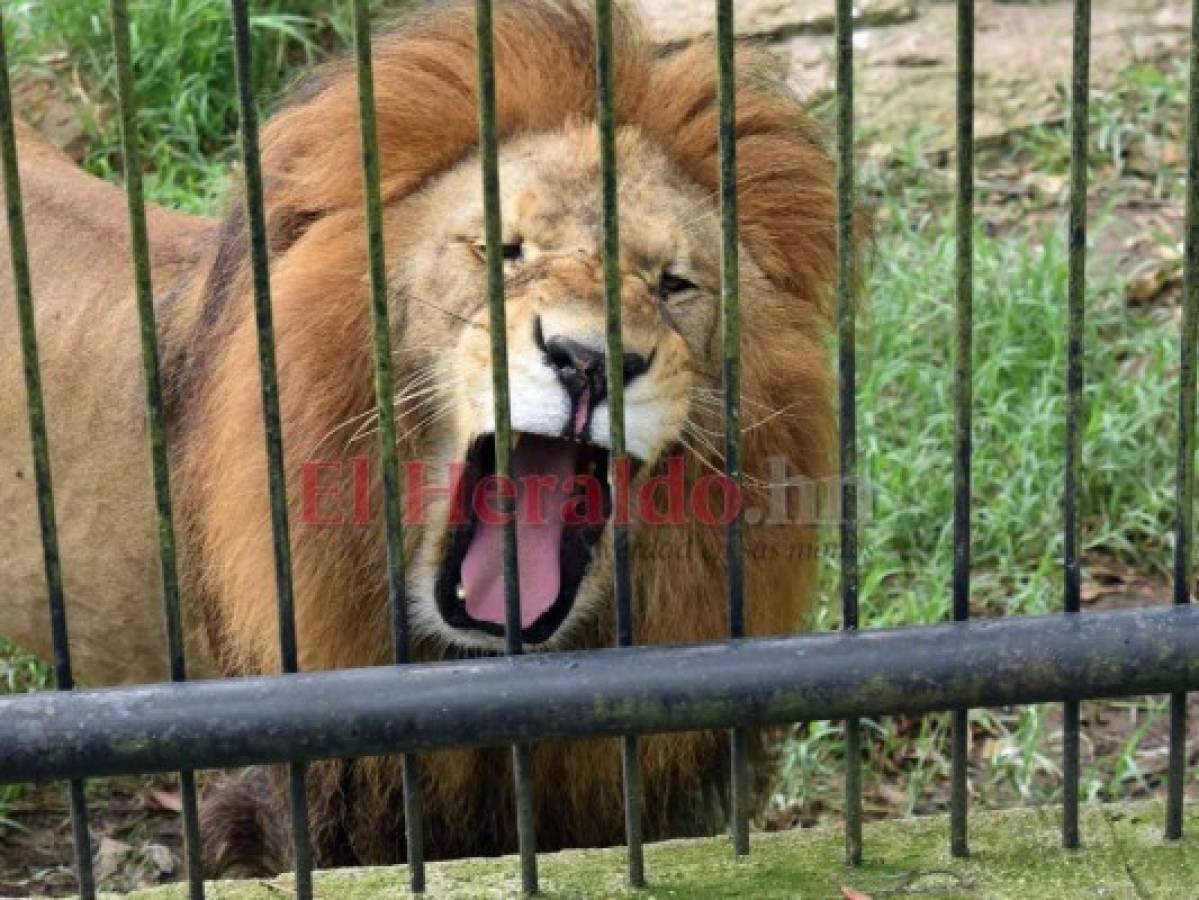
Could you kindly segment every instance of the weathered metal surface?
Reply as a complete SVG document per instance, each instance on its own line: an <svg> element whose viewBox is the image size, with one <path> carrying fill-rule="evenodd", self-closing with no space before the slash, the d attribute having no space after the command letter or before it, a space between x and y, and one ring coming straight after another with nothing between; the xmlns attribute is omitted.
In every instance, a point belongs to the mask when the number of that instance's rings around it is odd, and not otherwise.
<svg viewBox="0 0 1199 900"><path fill-rule="evenodd" d="M252 45L247 0L231 0L246 212L248 224L255 319L258 344L270 509L276 582L281 669L294 674L298 667L290 543L278 381L272 317L269 266L256 109L252 81ZM307 796L303 763L293 764L290 769L288 789L292 824L296 893L303 900L311 897L311 851L308 828Z"/></svg>
<svg viewBox="0 0 1199 900"><path fill-rule="evenodd" d="M1196 390L1196 345L1199 340L1199 0L1192 3L1187 142L1187 173L1182 336L1179 387L1179 414L1173 587L1175 604L1184 605L1190 602L1191 557L1193 537L1194 448ZM1171 695L1165 837L1176 841L1182 837L1184 792L1187 766L1187 699L1184 692Z"/></svg>
<svg viewBox="0 0 1199 900"><path fill-rule="evenodd" d="M721 286L722 365L724 402L724 473L730 481L741 487L741 311L740 300L736 133L736 114L733 6L731 0L718 0L716 7L716 32L719 112L720 204L722 241L720 270ZM748 808L749 786L748 745L744 731L734 728L730 735L731 795L731 829L735 853L743 856L749 852ZM744 636L744 556L743 523L739 515L727 524L726 561L729 636L735 639Z"/></svg>
<svg viewBox="0 0 1199 900"><path fill-rule="evenodd" d="M606 350L608 361L624 360L622 333L618 186L615 132L616 127L612 0L596 0L596 53L597 121L600 142ZM641 812L641 781L640 760L636 736L624 735L621 742L622 778L629 882L632 887L645 886ZM627 523L614 518L611 524L614 572L613 593L616 609L617 646L632 646L634 633L629 528ZM610 363L607 367L607 391L609 407L609 483L611 487L613 509L617 504L616 489L620 467L627 459L624 396L624 366Z"/></svg>
<svg viewBox="0 0 1199 900"><path fill-rule="evenodd" d="M25 383L29 426L51 627L57 689L70 692L73 685L65 601L57 532L45 412L44 408L27 243L23 217L22 201L3 16L0 11L0 155L2 159L6 214ZM82 780L73 780L68 789L79 892L82 897L94 897L95 885L91 860L87 805Z"/></svg>
<svg viewBox="0 0 1199 900"><path fill-rule="evenodd" d="M956 622L969 619L971 540L972 370L973 322L973 222L974 80L974 0L957 0L957 110L956 119L957 176L956 241L956 303L954 381L955 426L953 487L954 493L952 604L952 617ZM951 853L962 858L968 854L967 818L968 713L966 709L954 710L952 728L951 817Z"/></svg>
<svg viewBox="0 0 1199 900"><path fill-rule="evenodd" d="M388 593L391 618L394 661L399 665L409 661L410 645L404 570L402 524L400 515L394 391L391 363L391 333L387 300L388 293L379 173L379 158L368 1L354 0L354 40L361 134L365 216L370 282L370 304L373 333L373 366L387 546ZM422 793L417 759L406 754L401 761L408 873L412 892L421 893L425 888Z"/></svg>
<svg viewBox="0 0 1199 900"><path fill-rule="evenodd" d="M1065 466L1063 507L1064 581L1064 610L1075 613L1080 609L1081 559L1078 525L1078 492L1083 414L1083 344L1086 278L1087 190L1089 122L1090 37L1091 15L1090 0L1075 0L1070 126L1071 136L1070 189L1068 235L1067 384ZM1063 811L1062 840L1065 847L1077 847L1079 842L1078 823L1080 737L1080 711L1077 702L1067 701L1063 711Z"/></svg>
<svg viewBox="0 0 1199 900"><path fill-rule="evenodd" d="M840 571L842 626L846 631L857 630L859 598L857 511L857 454L855 276L854 93L853 82L853 4L849 0L836 0L837 165L837 295L839 402L839 469L841 477ZM846 772L845 795L846 859L851 866L861 860L861 776L860 723L850 717L845 726L845 758Z"/></svg>
<svg viewBox="0 0 1199 900"><path fill-rule="evenodd" d="M684 647L655 646L122 688L22 695L0 699L0 781L103 775L426 750L450 746L495 746L527 740L692 730L973 707L1172 692L1199 688L1199 607L1191 605L1141 610L970 621L914 628L748 640Z"/></svg>
<svg viewBox="0 0 1199 900"><path fill-rule="evenodd" d="M166 642L171 681L186 681L186 670L168 452L146 217L132 68L128 9L125 0L111 0L110 7L121 125L125 184L130 225L130 242L139 324L139 332L156 509L160 567L166 628ZM179 772L181 805L189 895L195 900L201 900L204 892L196 781L190 769Z"/></svg>
<svg viewBox="0 0 1199 900"><path fill-rule="evenodd" d="M484 203L487 284L495 432L495 474L502 479L511 480L511 424L503 262L501 195L499 179L493 32L491 0L476 0L476 47L478 90L479 133ZM534 816L532 796L532 753L527 745L516 744L513 749L517 828L524 894L535 894L538 888ZM515 517L512 513L515 498L505 495L500 498L498 510L504 518L502 534L502 560L505 597L505 641L508 655L522 654L522 639Z"/></svg>

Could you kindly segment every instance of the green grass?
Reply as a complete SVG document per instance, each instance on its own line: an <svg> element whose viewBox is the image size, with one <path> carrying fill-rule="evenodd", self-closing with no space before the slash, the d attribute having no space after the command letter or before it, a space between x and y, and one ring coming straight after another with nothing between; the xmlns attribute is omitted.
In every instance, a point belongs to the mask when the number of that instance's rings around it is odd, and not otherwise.
<svg viewBox="0 0 1199 900"><path fill-rule="evenodd" d="M870 625L888 625L935 621L944 615L944 596L951 564L953 402L950 372L954 329L954 241L945 231L924 234L899 224L880 243L873 269L873 287L862 321L860 420L863 473L873 487L873 509L863 532L865 618ZM1053 233L992 240L979 233L975 238L974 604L1005 614L1045 613L1057 603L1063 490L1066 259L1058 228ZM1176 363L1177 338L1146 317L1129 316L1117 285L1097 286L1088 295L1080 514L1084 551L1100 552L1154 571L1165 567L1168 547L1163 539L1171 523L1173 466L1171 447L1177 397L1169 372Z"/></svg>
<svg viewBox="0 0 1199 900"><path fill-rule="evenodd" d="M0 695L46 689L53 686L53 673L50 666L34 658L0 637Z"/></svg>
<svg viewBox="0 0 1199 900"><path fill-rule="evenodd" d="M164 204L209 213L219 206L230 164L235 159L236 101L228 0L131 0L130 5L132 55L148 197ZM48 1L18 0L6 13L17 73L48 76L62 84L80 110L87 139L84 166L99 176L115 179L121 170L119 117L115 114L116 76L113 65L107 0ZM350 3L329 0L263 0L254 4L251 20L255 66L254 81L261 98L275 99L295 73L343 45L350 35Z"/></svg>
<svg viewBox="0 0 1199 900"><path fill-rule="evenodd" d="M922 155L919 131L882 166L864 162L860 180L880 223L860 318L859 421L861 472L871 484L872 504L861 534L863 623L870 627L925 624L947 617L952 559L952 367L954 264L951 169ZM1041 202L1050 215L975 238L973 610L984 615L1037 614L1060 608L1066 263L1061 208ZM1178 340L1174 330L1125 306L1121 283L1109 274L1088 286L1081 503L1082 542L1088 557L1121 560L1142 573L1163 573L1170 555ZM182 209L216 210L234 154L236 116L226 0L134 0L132 6L139 117L151 198ZM86 167L114 179L121 168L105 1L44 2L26 0L5 7L19 73L56 79L85 113ZM1160 68L1137 66L1123 74L1116 89L1096 93L1091 111L1093 181L1102 192L1130 191L1159 200L1177 199L1183 182L1171 149L1179 147L1186 74L1179 63ZM971 712L976 741L987 742L971 783L983 805L1042 801L1057 796L1059 733L1051 706ZM868 792L901 791L884 800L890 811L922 811L942 805L948 774L948 727L944 715L868 724ZM327 0L261 0L255 4L256 83L266 108L299 69L322 57L345 40L347 3ZM778 803L837 807L843 750L839 725L812 722L785 746ZM1148 781L1139 763L1146 733L1163 715L1160 701L1126 704L1129 739L1118 755L1086 763L1083 796L1116 798L1143 790ZM1068 170L1068 133L1058 125L1015 133L1004 147L979 154L980 203L988 202L986 180L1001 165L1059 177ZM0 648L0 691L41 686L46 674ZM817 628L837 626L834 601L818 615ZM1114 214L1106 192L1091 233ZM826 596L836 598L836 567L828 566Z"/></svg>
<svg viewBox="0 0 1199 900"><path fill-rule="evenodd" d="M862 172L863 193L874 206L879 228L859 320L859 472L870 484L870 512L860 531L862 620L866 628L935 623L948 617L952 562L953 353L955 306L952 170L923 155L919 131L884 164L866 163ZM972 612L977 615L1038 615L1061 609L1062 508L1064 452L1066 264L1064 207L1039 201L1019 208L1044 214L990 236L981 228L974 235ZM1098 275L1093 264L1087 290L1080 510L1083 559L1116 562L1144 574L1165 576L1171 559L1179 334L1164 316L1133 311L1124 300L1127 272ZM1100 199L1089 225L1092 238L1111 224L1123 197L1178 202L1184 186L1181 158L1163 149L1179 145L1185 109L1186 70L1172 63L1161 70L1139 65L1124 72L1116 89L1097 94L1092 104L1092 196ZM970 776L983 805L1046 801L1060 796L1060 727L1053 707L971 711L972 732L989 750ZM941 714L919 720L868 722L867 788L907 813L944 808L949 774L949 718ZM843 732L836 723L813 723L798 730L784 750L778 806L835 807L840 803ZM1158 780L1142 771L1146 735L1166 714L1161 699L1109 705L1127 720L1128 739L1118 754L1084 760L1083 797L1111 799L1148 791ZM1012 135L1006 147L980 155L980 182L999 164L1054 176L1068 171L1069 139L1065 128L1045 126ZM826 554L826 605L816 627L838 626L836 554ZM1139 172L1129 160L1152 161Z"/></svg>
<svg viewBox="0 0 1199 900"><path fill-rule="evenodd" d="M952 457L954 418L951 371L954 334L954 242L945 225L922 228L897 223L887 227L875 250L869 295L860 319L859 434L862 474L870 483L871 509L860 530L862 619L865 628L928 624L947 619L952 568ZM978 615L1037 615L1061 609L1066 260L1059 229L1047 234L975 240L975 303L972 610ZM1164 573L1170 556L1178 338L1149 317L1129 315L1118 283L1089 290L1080 518L1084 553L1125 562L1143 572ZM1050 799L1058 788L1044 708L1006 712L975 711L975 729L995 735L996 751L976 788L995 802ZM947 784L948 718L934 715L898 737L886 721L870 729L875 776L899 759L889 774L906 782L906 811L925 810L924 787ZM841 759L841 730L836 724L816 723L801 731L785 752L782 803L832 797ZM1121 783L1135 773L1135 742L1107 774L1094 767L1086 773L1085 793L1118 797ZM824 609L817 627L837 627L834 602ZM836 598L836 570L828 567L826 596Z"/></svg>
<svg viewBox="0 0 1199 900"><path fill-rule="evenodd" d="M46 689L53 685L53 676L50 667L0 638L0 695ZM7 828L20 827L12 820L11 813L13 805L25 797L28 788L22 784L0 785L0 835Z"/></svg>
<svg viewBox="0 0 1199 900"><path fill-rule="evenodd" d="M1180 155L1183 144L1182 126L1186 99L1187 74L1185 61L1181 58L1160 66L1143 63L1126 68L1113 88L1092 90L1089 108L1091 143L1090 164L1093 176L1122 175L1131 169L1150 183L1149 195L1156 197L1174 196L1181 187ZM1060 126L1041 125L1013 134L1010 148L1041 172L1049 174L1066 174L1069 162L1069 133ZM1064 110L1068 104L1063 93L1062 103Z"/></svg>

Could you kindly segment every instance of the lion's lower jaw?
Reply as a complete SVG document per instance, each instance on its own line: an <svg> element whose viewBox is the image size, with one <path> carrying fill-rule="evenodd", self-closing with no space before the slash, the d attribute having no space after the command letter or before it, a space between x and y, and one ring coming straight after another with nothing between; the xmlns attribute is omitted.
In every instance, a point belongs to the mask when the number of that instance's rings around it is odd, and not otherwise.
<svg viewBox="0 0 1199 900"><path fill-rule="evenodd" d="M309 769L310 828L314 864L319 867L396 864L405 862L405 839L398 762L394 758L316 762ZM421 756L425 853L431 859L504 855L517 851L509 749L501 748L472 751L451 751ZM613 740L538 745L534 762L537 850L622 845L625 839L617 744ZM205 871L210 876L255 877L289 870L293 860L287 801L287 773L284 767L250 769L210 786L202 807ZM712 835L727 827L728 742L723 732L692 735L651 737L642 740L644 769L643 825L646 840ZM767 794L770 754L761 735L753 735L755 805ZM662 770L652 762L665 756L648 745L659 742L691 744L678 754L690 764Z"/></svg>
<svg viewBox="0 0 1199 900"><path fill-rule="evenodd" d="M417 606L410 606L410 617L417 640L412 650L415 659L423 661L451 661L504 655L508 652L505 637L460 629L448 624L436 608L436 603L426 596ZM601 617L606 610L602 598L611 595L611 583L606 574L598 580L590 580L584 584L586 597L576 598L569 614L550 637L541 642L522 642L522 653L566 652L612 646L614 639L610 627L605 627Z"/></svg>

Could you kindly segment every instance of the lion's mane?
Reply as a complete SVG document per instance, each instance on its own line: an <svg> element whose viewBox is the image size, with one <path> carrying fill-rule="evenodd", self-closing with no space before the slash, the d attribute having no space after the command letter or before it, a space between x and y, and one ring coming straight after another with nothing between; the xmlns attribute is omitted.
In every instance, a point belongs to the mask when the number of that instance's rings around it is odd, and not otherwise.
<svg viewBox="0 0 1199 900"><path fill-rule="evenodd" d="M208 638L223 671L230 675L278 671L275 586L244 206L235 200L200 276L168 304L168 366L191 592L201 598ZM276 338L291 509L298 508L296 467L337 425L374 406L356 83L351 61L338 61L317 69L263 129L262 148ZM778 80L774 59L745 45L738 50L736 125L741 241L774 288L771 297L743 309L744 395L793 408L745 432L745 469L763 476L762 462L773 454L790 460L796 474L815 479L829 474L832 442L831 383L824 344L835 259L833 168L821 132ZM474 23L470 3L435 4L375 40L373 61L384 204L399 204L436 174L475 153L478 141ZM388 663L391 657L382 525L334 529L291 528L300 667L306 670ZM566 0L502 0L494 12L500 140L595 119L594 23L584 3ZM718 110L714 46L707 42L662 55L641 35L633 18L621 12L615 22L616 118L664 149L680 170L715 197L718 187ZM645 561L634 568L639 642L718 640L725 632L723 531L698 525L639 535ZM315 765L310 781L319 863L390 861L403 856L398 770L390 760L363 760ZM500 852L514 847L506 751L432 753L422 759L429 851L435 855ZM544 848L622 840L620 765L613 741L544 745L536 753L539 844ZM704 734L643 740L646 832L652 836L707 830L725 779L725 738ZM812 527L750 528L746 630L753 635L796 629L813 593L814 551ZM209 805L217 855L230 860L254 841L246 830L280 818L249 811L247 781ZM397 311L393 328L403 330L405 316L429 314L414 306ZM688 558L688 567L654 565L655 558ZM605 623L583 645L611 640ZM403 457L420 456L419 440L399 447ZM287 843L269 837L257 850L267 853Z"/></svg>

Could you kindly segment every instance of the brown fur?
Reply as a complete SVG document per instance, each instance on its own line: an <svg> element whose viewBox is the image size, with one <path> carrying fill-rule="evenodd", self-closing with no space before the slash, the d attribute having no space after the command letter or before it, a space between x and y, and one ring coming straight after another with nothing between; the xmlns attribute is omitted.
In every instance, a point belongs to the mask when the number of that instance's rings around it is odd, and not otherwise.
<svg viewBox="0 0 1199 900"><path fill-rule="evenodd" d="M162 318L174 421L176 472L189 595L203 602L211 652L227 675L278 672L275 586L244 216L236 204L202 265L173 294ZM835 259L833 168L818 130L775 78L774 64L763 52L741 47L736 123L743 264L743 385L748 426L744 441L745 470L761 478L766 457L783 455L812 480L830 474L832 440L831 381L824 344ZM325 66L264 129L262 145L290 509L299 509L297 467L333 428L374 406L356 95L352 64L346 60ZM477 150L474 38L470 4L444 3L375 41L374 59L381 171L392 262L401 257L418 190ZM370 527L291 530L300 667L305 670L384 664L391 659L381 521ZM595 118L594 35L586 4L555 0L502 0L494 9L500 139L560 131ZM655 146L705 198L706 215L714 215L718 173L715 55L709 43L659 57L624 14L616 16L616 111L626 146ZM634 590L639 643L680 643L721 639L726 633L724 530L694 523L670 528L634 528ZM398 769L391 758L314 764L309 782L318 863L391 862L404 855ZM432 856L498 853L515 848L507 750L432 753L421 758L428 849ZM614 741L539 744L535 752L538 843L542 849L619 842L623 833L619 758ZM726 779L726 737L721 733L651 737L641 742L647 835L692 834L718 828ZM814 592L816 534L810 524L749 528L745 628L750 635L789 633L801 624ZM213 865L247 864L246 851L268 867L287 845L281 835L246 832L281 820L278 789L266 791L253 775L226 783L205 816L219 837L210 848ZM609 612L574 636L573 647L601 647L613 641ZM429 310L393 298L393 328L401 334ZM418 458L427 452L420 430L399 446L402 457ZM437 658L442 645L426 640L414 648L419 659ZM754 404L800 413L756 416ZM397 359L397 384L411 373L411 360ZM715 430L720 423L698 410L693 416ZM420 530L406 529L406 549L411 552ZM755 759L765 760L765 742L754 740ZM653 564L652 560L688 559L686 566ZM689 478L706 471L692 455Z"/></svg>
<svg viewBox="0 0 1199 900"><path fill-rule="evenodd" d="M17 122L20 171L62 568L74 675L81 684L157 681L168 678L149 453L125 199L120 189L87 175L33 130ZM47 659L53 657L43 558L6 225L0 221L0 423L0 533L0 635ZM155 207L147 211L155 285L170 285L194 267L213 232L212 222ZM201 652L191 654L191 674L212 673Z"/></svg>
<svg viewBox="0 0 1199 900"><path fill-rule="evenodd" d="M273 289L282 375L285 444L295 450L372 402L365 289L356 93L349 62L319 70L306 97L280 113L264 131L267 207L274 243ZM829 380L822 343L834 258L832 170L819 134L792 98L771 81L768 59L742 47L737 112L742 242L774 290L755 294L744 310L745 396L803 402L804 418L781 417L746 435L747 469L771 453L784 454L815 479L828 473L830 450ZM277 669L269 530L266 523L258 394L245 386L256 355L244 264L227 282L224 301L212 291L199 295L223 347L204 360L206 379L194 434L205 436L188 455L188 517L202 532L203 556L223 561L204 591L214 599L221 656L231 674ZM383 195L395 207L434 175L474 152L477 138L473 22L468 5L453 3L375 42L375 73ZM500 137L551 130L594 115L593 36L590 18L573 4L526 0L497 4L495 24ZM302 669L386 663L389 653L381 535L356 531L332 536L293 529L296 605ZM617 119L659 146L694 182L710 192L717 188L718 144L714 52L707 43L660 59L621 16L617 36ZM683 573L673 566L637 565L634 592L640 598L636 637L646 643L713 640L726 634L721 530L689 526L636 534L639 549L683 551L688 559L706 561ZM433 856L501 852L514 848L506 751L434 753L422 759L429 847ZM539 842L543 848L616 842L622 834L619 760L612 741L541 745L535 754ZM403 856L397 770L391 759L316 766L312 789L316 808L337 807L333 821L318 819L319 860L381 862ZM722 734L657 737L642 742L648 834L704 832L716 823L726 764ZM812 561L751 563L747 583L749 634L786 633L797 627L811 593ZM758 528L749 540L760 549L815 545L809 529ZM608 627L584 636L583 646L611 643Z"/></svg>

